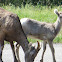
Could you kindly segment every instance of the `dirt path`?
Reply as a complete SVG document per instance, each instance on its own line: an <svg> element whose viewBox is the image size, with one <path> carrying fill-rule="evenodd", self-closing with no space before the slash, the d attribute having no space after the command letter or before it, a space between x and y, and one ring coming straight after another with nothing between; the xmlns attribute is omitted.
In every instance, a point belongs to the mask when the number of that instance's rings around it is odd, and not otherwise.
<svg viewBox="0 0 62 62"><path fill-rule="evenodd" d="M3 57L1 58L3 58L3 62L13 62L13 57L11 48L9 44L6 44L4 47L3 53ZM54 44L55 51L56 61L58 62L62 62L62 44ZM53 62L52 55L48 44L47 43L47 47L44 57L44 62ZM34 62L40 62L41 57L42 53L42 47L37 56L38 57L36 57ZM20 50L20 55L19 53L20 57L21 62L25 62L24 59L24 53L21 47L20 48L19 52ZM36 43L33 45L38 45Z"/></svg>

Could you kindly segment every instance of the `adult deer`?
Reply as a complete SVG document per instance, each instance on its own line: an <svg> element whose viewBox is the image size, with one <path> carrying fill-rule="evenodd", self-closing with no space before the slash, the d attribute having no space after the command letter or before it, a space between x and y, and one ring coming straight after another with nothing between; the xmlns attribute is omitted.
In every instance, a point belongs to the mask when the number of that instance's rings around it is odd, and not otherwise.
<svg viewBox="0 0 62 62"><path fill-rule="evenodd" d="M39 49L35 49L35 48L31 46L29 48L29 43L26 37L26 35L25 35L23 30L18 16L17 15L5 10L1 8L0 9L0 62L4 62L2 60L2 52L4 45L4 40L8 41L9 42L10 42L13 53L14 58L14 62L18 62L18 60L16 58L14 48L13 41L15 41L20 45L21 45L25 53L25 62L33 62L34 59L40 49L38 48ZM34 54L29 54L31 53L32 53ZM34 56L33 58L31 57ZM29 55L29 58L28 56Z"/></svg>

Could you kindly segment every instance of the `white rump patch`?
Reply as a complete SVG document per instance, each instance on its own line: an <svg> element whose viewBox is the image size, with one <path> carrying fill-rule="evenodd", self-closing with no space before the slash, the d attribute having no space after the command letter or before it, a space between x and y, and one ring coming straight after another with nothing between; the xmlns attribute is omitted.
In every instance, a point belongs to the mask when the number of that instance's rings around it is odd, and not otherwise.
<svg viewBox="0 0 62 62"><path fill-rule="evenodd" d="M20 21L23 26L26 22L28 18L22 18Z"/></svg>

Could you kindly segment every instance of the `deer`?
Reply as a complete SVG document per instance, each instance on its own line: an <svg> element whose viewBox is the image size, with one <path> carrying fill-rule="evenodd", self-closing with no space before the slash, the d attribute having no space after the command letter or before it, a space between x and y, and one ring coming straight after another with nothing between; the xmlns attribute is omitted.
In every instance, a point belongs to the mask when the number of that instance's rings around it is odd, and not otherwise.
<svg viewBox="0 0 62 62"><path fill-rule="evenodd" d="M20 21L25 34L26 34L26 36L31 38L43 40L43 49L42 56L40 62L43 62L44 52L45 54L46 48L46 44L48 43L52 53L53 61L54 62L56 62L55 55L55 50L53 45L53 41L55 37L56 37L60 30L62 25L62 12L58 12L57 8L56 10L55 8L54 13L57 14L58 17L57 18L56 22L54 23L41 22L33 19L26 18L22 18ZM18 52L19 48L19 47L18 45L17 50L17 54L19 58Z"/></svg>
<svg viewBox="0 0 62 62"><path fill-rule="evenodd" d="M22 28L22 25L21 25L19 17L18 18L17 14L15 14L6 10L2 8L0 8L0 62L3 62L2 57L2 53L4 46L4 40L10 43L13 54L14 60L14 62L18 62L18 60L17 60L14 48L14 44L13 41L15 41L22 47L25 54L25 62L33 62L33 61L40 49L39 46L40 48L39 43L40 42L36 42L38 43L37 49L34 49L36 48L31 45L28 44L30 44L29 41L28 41L26 36ZM31 53L32 53L32 54L31 55ZM32 56L33 56L33 57L32 58Z"/></svg>

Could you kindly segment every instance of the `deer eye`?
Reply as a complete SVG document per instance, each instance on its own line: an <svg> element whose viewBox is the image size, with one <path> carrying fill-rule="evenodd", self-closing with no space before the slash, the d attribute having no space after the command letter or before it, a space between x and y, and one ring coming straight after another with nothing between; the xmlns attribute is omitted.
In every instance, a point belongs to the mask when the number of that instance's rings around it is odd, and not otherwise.
<svg viewBox="0 0 62 62"><path fill-rule="evenodd" d="M61 14L62 14L62 12L58 13Z"/></svg>

